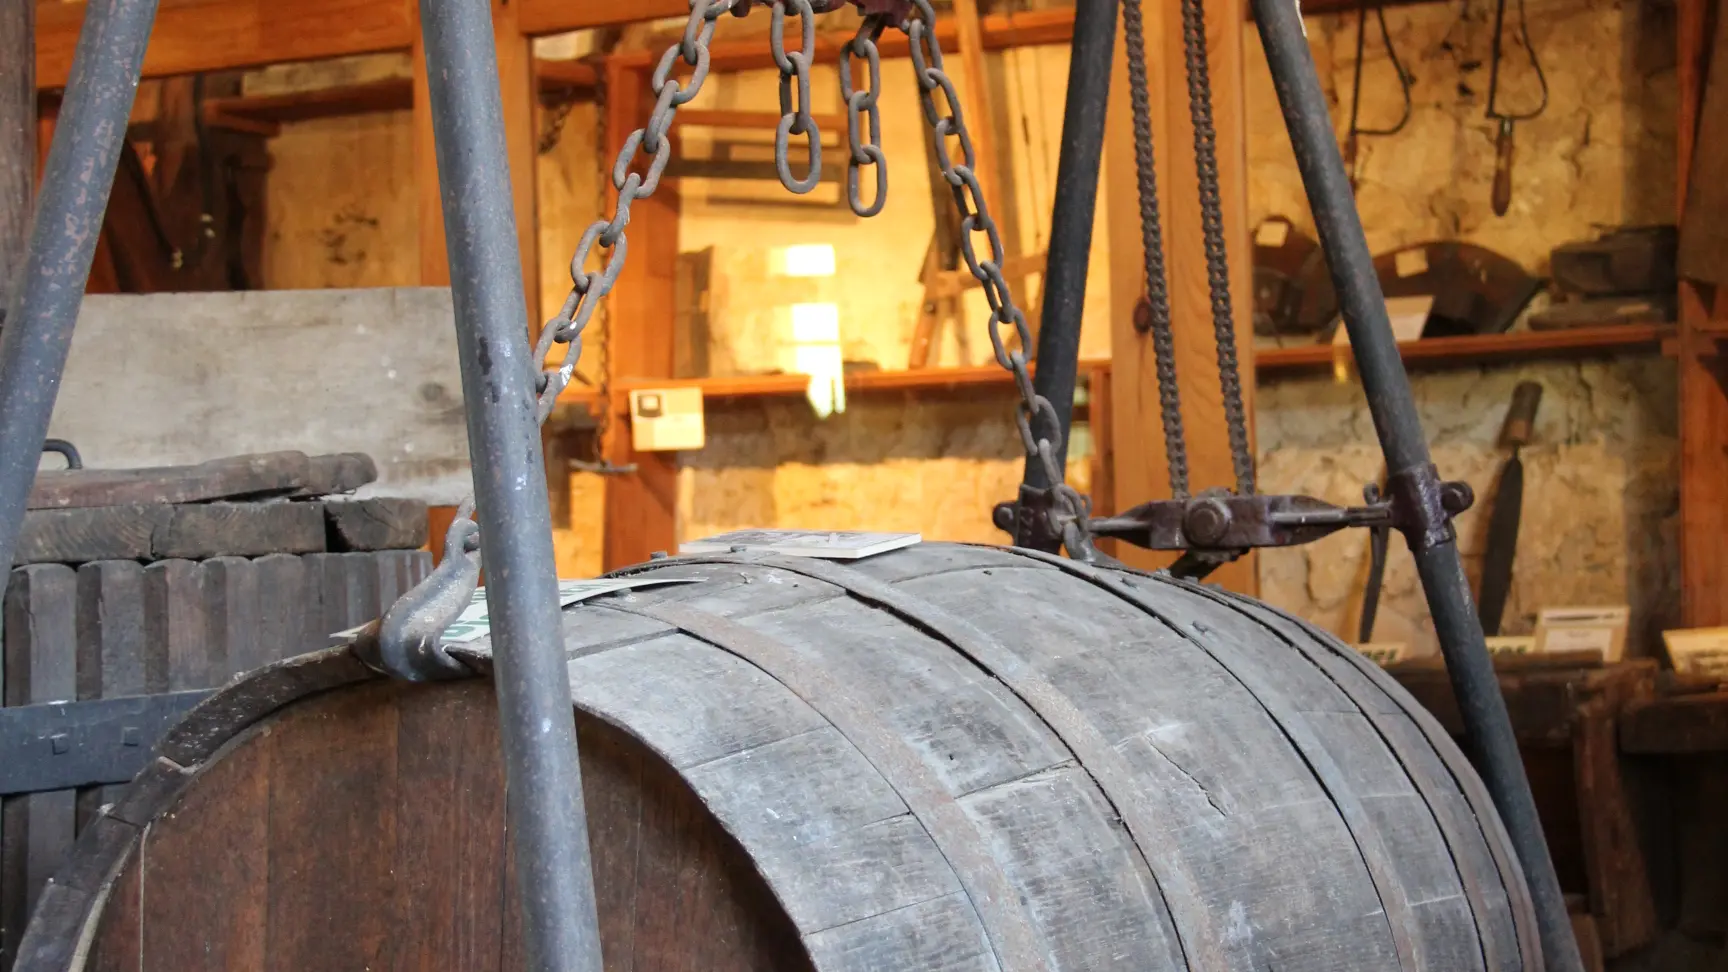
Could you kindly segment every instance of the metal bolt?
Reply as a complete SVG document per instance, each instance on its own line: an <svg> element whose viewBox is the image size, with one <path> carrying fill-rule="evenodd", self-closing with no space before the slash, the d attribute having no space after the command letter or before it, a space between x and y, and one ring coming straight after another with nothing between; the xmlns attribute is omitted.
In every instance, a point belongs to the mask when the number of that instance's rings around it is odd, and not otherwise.
<svg viewBox="0 0 1728 972"><path fill-rule="evenodd" d="M141 733L136 727L123 727L121 740L124 747L135 748L141 746Z"/></svg>
<svg viewBox="0 0 1728 972"><path fill-rule="evenodd" d="M70 748L70 744L69 737L63 733L59 733L50 737L51 751L56 755L62 755L67 753Z"/></svg>
<svg viewBox="0 0 1728 972"><path fill-rule="evenodd" d="M1184 515L1183 530L1188 539L1206 545L1212 545L1223 539L1231 524L1231 514L1229 508L1219 499L1213 498L1191 500Z"/></svg>

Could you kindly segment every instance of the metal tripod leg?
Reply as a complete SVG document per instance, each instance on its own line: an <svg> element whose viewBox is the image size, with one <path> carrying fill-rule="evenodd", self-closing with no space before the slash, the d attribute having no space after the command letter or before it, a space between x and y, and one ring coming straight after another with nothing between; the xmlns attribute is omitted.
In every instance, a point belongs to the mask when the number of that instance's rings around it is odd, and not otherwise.
<svg viewBox="0 0 1728 972"><path fill-rule="evenodd" d="M421 0L420 7L477 506L485 568L508 791L508 824L513 840L529 969L539 972L601 972L601 951L574 719L563 649L550 516L535 398L536 384L510 182L489 0Z"/></svg>
<svg viewBox="0 0 1728 972"><path fill-rule="evenodd" d="M1387 318L1382 290L1378 283L1296 4L1288 0L1252 0L1252 7L1303 180L1387 464L1389 490L1397 500L1402 491L1413 510L1421 511L1424 531L1410 533L1411 546L1475 760L1520 859L1533 901L1546 967L1550 972L1582 972L1583 966L1503 698L1487 650L1452 531L1439 507L1438 483L1408 379Z"/></svg>
<svg viewBox="0 0 1728 972"><path fill-rule="evenodd" d="M0 334L0 578L9 569L64 370L125 134L157 5L156 0L93 0L87 5L64 102L61 106L27 248Z"/></svg>

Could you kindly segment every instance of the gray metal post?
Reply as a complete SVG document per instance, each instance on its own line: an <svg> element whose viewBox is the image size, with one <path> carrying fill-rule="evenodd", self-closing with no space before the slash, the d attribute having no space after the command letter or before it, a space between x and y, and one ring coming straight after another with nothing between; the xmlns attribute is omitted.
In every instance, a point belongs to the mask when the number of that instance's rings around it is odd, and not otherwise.
<svg viewBox="0 0 1728 972"><path fill-rule="evenodd" d="M1582 972L1583 966L1506 707L1487 650L1453 534L1439 505L1439 478L1433 466L1409 381L1389 325L1383 294L1376 275L1296 3L1287 0L1252 0L1252 9L1270 64L1271 72L1372 415L1387 462L1389 492L1422 516L1422 528L1408 535L1473 755L1517 852L1533 899L1546 968L1551 972Z"/></svg>
<svg viewBox="0 0 1728 972"><path fill-rule="evenodd" d="M482 548L508 788L508 825L513 835L529 969L539 972L602 972L601 951L575 726L563 648L549 505L535 400L536 372L526 330L527 320L489 0L421 0L421 17Z"/></svg>
<svg viewBox="0 0 1728 972"><path fill-rule="evenodd" d="M1063 446L1069 444L1084 304L1113 60L1118 0L1077 0L1058 169L1056 177L1034 386L1054 407ZM1037 488L1049 488L1041 463L1029 458L1025 464L1024 483ZM1066 448L1055 458L1060 468L1066 468Z"/></svg>
<svg viewBox="0 0 1728 972"><path fill-rule="evenodd" d="M0 569L10 569L23 516L56 399L127 126L157 4L156 0L92 0L87 6L69 82L56 127L26 254L0 336Z"/></svg>

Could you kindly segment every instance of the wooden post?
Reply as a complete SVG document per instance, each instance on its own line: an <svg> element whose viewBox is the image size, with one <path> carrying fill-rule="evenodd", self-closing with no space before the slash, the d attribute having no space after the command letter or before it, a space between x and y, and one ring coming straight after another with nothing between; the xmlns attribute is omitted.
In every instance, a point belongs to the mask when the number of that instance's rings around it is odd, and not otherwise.
<svg viewBox="0 0 1728 972"><path fill-rule="evenodd" d="M36 0L0 0L0 62L9 66L0 76L0 317L3 312L25 250L34 195L37 164L36 136L37 132L34 29Z"/></svg>
<svg viewBox="0 0 1728 972"><path fill-rule="evenodd" d="M1235 485L1218 376L1182 36L1180 3L1146 4L1146 32L1151 110L1172 320L1192 489ZM1119 38L1106 137L1105 185L1099 209L1110 212L1108 266L1112 315L1111 445L1116 511L1170 495L1152 340L1134 330L1131 311L1144 292L1144 269L1125 50ZM1242 0L1218 0L1208 5L1207 29L1217 155L1243 393L1253 442L1252 270L1246 195L1247 180L1242 27L1246 17ZM1217 571L1210 579L1240 593L1257 593L1256 555L1251 554ZM1151 568L1167 566L1175 557L1121 544L1118 553L1131 565Z"/></svg>
<svg viewBox="0 0 1728 972"><path fill-rule="evenodd" d="M1678 356L1681 453L1680 486L1681 605L1683 625L1697 627L1728 625L1728 547L1722 540L1728 529L1728 352L1728 305L1713 287L1682 279L1680 285ZM1678 196L1682 222L1692 173L1721 168L1718 153L1728 152L1728 144L1700 142L1698 126L1703 116L1708 76L1717 75L1714 86L1728 91L1728 63L1722 63L1728 24L1718 24L1712 59L1712 39L1707 33L1709 0L1680 0L1677 24L1679 97L1678 152Z"/></svg>
<svg viewBox="0 0 1728 972"><path fill-rule="evenodd" d="M631 210L628 258L610 300L608 343L614 383L671 377L674 373L675 272L678 249L679 198L676 183L664 179L653 196L635 201ZM634 451L626 396L617 395L599 406L613 409L614 419L605 455L615 465L637 465L634 475L609 476L605 480L603 566L608 571L646 560L654 551L673 551L676 545L676 453ZM608 105L606 159L614 159L629 135L645 123L654 103L649 93L649 69L611 63L607 67Z"/></svg>

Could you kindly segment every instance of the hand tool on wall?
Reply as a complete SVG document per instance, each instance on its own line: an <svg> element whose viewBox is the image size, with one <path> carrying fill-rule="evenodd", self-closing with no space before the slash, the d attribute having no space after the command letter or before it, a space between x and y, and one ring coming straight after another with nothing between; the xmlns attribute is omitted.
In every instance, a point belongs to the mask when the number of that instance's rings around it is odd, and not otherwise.
<svg viewBox="0 0 1728 972"><path fill-rule="evenodd" d="M1495 170L1492 194L1492 205L1496 216L1503 216L1509 210L1512 188L1512 169L1514 157L1514 128L1516 122L1533 119L1544 111L1548 102L1548 86L1539 60L1529 37L1524 0L1518 0L1519 14L1518 35L1527 52L1541 92L1540 102L1533 111L1517 114L1501 112L1498 107L1499 82L1502 57L1502 43L1507 0L1497 0L1492 45L1490 82L1486 115L1498 121Z"/></svg>
<svg viewBox="0 0 1728 972"><path fill-rule="evenodd" d="M1524 382L1516 386L1499 441L1510 449L1510 456L1502 470L1492 501L1478 601L1478 612L1485 635L1493 636L1499 633L1503 613L1510 588L1520 520L1523 491L1523 472L1520 451L1533 435L1535 417L1544 389L1537 382Z"/></svg>
<svg viewBox="0 0 1728 972"><path fill-rule="evenodd" d="M1374 129L1361 127L1359 123L1369 0L1360 0L1358 5L1357 34L1352 85L1352 100L1348 134L1343 151L1344 163L1349 173L1352 190L1358 185L1358 171L1357 167L1359 140L1361 136L1389 136L1397 134L1407 125L1413 106L1411 90L1412 79L1399 60L1385 17L1383 5L1374 4L1374 10L1388 58L1397 74L1403 96L1403 110L1398 122L1386 128Z"/></svg>

